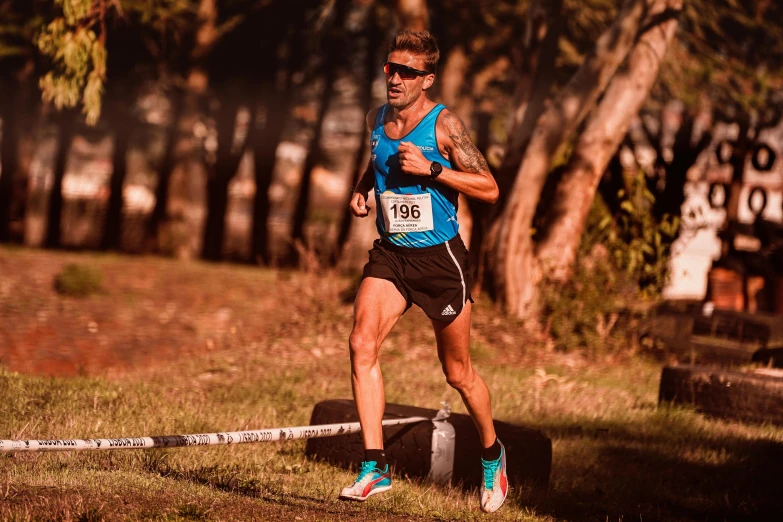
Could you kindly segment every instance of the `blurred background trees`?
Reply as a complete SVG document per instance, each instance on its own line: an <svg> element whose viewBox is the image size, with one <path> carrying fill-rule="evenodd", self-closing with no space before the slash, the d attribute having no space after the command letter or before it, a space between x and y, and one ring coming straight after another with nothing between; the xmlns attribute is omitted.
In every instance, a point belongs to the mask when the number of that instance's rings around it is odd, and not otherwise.
<svg viewBox="0 0 783 522"><path fill-rule="evenodd" d="M658 296L665 281L666 264L678 227L687 176L724 128L733 128L722 152L733 167L728 189L728 215L735 213L747 158L759 148L759 134L780 124L783 101L783 6L768 0L548 0L304 0L0 0L0 117L2 124L0 191L0 241L56 248L91 248L319 269L334 265L347 272L361 267L374 232L373 220L352 220L346 209L351 189L368 160L364 114L386 101L382 65L389 39L398 28L429 29L438 37L442 57L433 96L461 116L487 158L501 188L501 200L494 207L461 200L461 233L470 245L477 285L509 313L540 327L547 308L547 287L563 289L577 278L583 263L604 251L637 292Z"/></svg>

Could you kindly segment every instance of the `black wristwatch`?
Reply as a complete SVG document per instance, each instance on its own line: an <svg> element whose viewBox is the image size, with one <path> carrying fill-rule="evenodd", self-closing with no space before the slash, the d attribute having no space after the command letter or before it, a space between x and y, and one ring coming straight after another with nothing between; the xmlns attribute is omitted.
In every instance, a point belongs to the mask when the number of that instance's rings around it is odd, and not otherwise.
<svg viewBox="0 0 783 522"><path fill-rule="evenodd" d="M441 173L443 169L442 165L438 162L434 160L431 164L430 169L431 174L430 177L434 179L438 177Z"/></svg>

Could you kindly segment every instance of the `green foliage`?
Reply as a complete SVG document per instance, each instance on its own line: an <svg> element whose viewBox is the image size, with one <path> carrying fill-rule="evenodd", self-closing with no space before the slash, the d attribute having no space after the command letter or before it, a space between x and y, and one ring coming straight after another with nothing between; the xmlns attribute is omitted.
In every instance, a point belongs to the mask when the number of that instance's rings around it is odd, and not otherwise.
<svg viewBox="0 0 783 522"><path fill-rule="evenodd" d="M106 76L106 62L105 33L97 34L95 29L104 24L107 13L102 9L94 8L95 0L55 0L63 8L63 16L58 17L48 24L38 37L36 42L41 53L53 60L53 69L44 75L39 82L44 101L53 102L58 109L74 107L81 102L87 123L93 125L97 122L101 112L101 97Z"/></svg>
<svg viewBox="0 0 783 522"><path fill-rule="evenodd" d="M602 244L596 244L582 256L571 279L567 283L543 282L541 289L541 297L544 315L546 332L557 348L564 351L579 349L594 357L623 350L628 347L627 339L634 336L635 323L628 321L631 309L638 297L638 291L634 281L624 272L616 271L608 250Z"/></svg>
<svg viewBox="0 0 783 522"><path fill-rule="evenodd" d="M560 349L585 348L594 355L634 348L638 335L639 321L648 305L655 302L666 283L672 243L676 239L679 227L679 218L665 215L659 222L651 211L655 198L647 187L643 171L639 171L627 180L628 189L619 191L620 207L613 216L599 194L593 203L580 246L579 259L572 279L566 283L543 282L541 295L549 334Z"/></svg>
<svg viewBox="0 0 783 522"><path fill-rule="evenodd" d="M72 263L65 266L62 271L55 277L54 286L57 292L61 294L76 297L85 297L99 292L102 288L102 273L97 269L90 266Z"/></svg>
<svg viewBox="0 0 783 522"><path fill-rule="evenodd" d="M646 297L654 297L660 294L666 282L668 264L670 257L672 244L678 234L680 222L679 217L665 214L659 222L651 211L656 198L647 187L644 172L640 170L629 181L628 195L624 189L617 194L621 200L619 212L613 217L605 210L593 232L597 237L609 250L617 267L625 272L637 285L641 293Z"/></svg>

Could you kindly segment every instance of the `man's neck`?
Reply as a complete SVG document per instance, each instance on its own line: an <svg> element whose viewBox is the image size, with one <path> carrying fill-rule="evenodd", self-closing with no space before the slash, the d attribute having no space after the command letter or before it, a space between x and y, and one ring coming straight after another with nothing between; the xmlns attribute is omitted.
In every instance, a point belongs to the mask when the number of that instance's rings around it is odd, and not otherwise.
<svg viewBox="0 0 783 522"><path fill-rule="evenodd" d="M421 95L409 105L401 108L391 107L392 111L391 113L393 120L404 125L405 124L410 121L415 121L421 118L421 113L431 107L428 107L433 104L425 95Z"/></svg>

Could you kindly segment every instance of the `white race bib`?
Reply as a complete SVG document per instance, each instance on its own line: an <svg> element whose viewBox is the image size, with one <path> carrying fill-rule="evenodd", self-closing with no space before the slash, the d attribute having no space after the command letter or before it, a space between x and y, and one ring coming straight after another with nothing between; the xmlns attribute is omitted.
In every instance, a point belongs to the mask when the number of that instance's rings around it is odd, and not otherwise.
<svg viewBox="0 0 783 522"><path fill-rule="evenodd" d="M414 195L404 195L384 193L380 195L386 233L398 233L430 231L434 229L431 197L429 193Z"/></svg>

